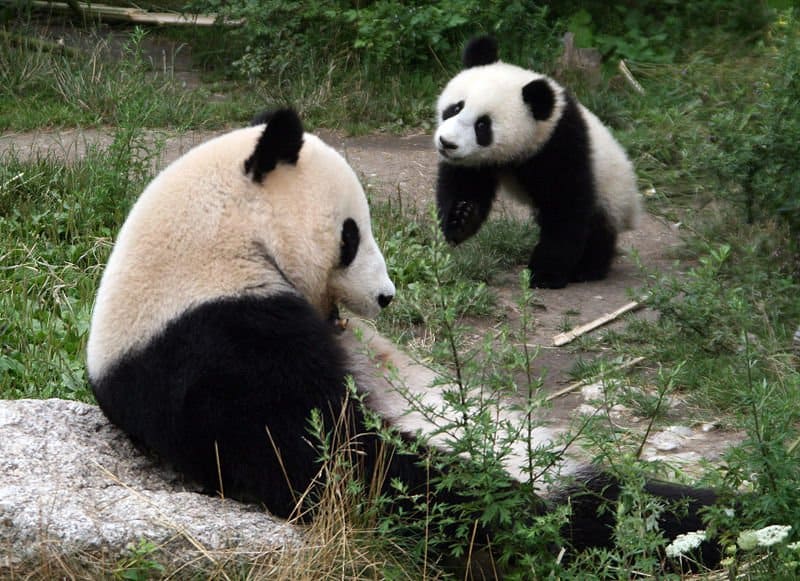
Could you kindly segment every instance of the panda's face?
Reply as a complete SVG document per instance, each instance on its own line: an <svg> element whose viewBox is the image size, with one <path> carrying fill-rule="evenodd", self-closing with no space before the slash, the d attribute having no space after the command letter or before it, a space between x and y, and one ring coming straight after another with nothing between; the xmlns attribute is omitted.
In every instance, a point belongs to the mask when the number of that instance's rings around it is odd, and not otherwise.
<svg viewBox="0 0 800 581"><path fill-rule="evenodd" d="M366 317L374 317L379 311L390 303L395 293L395 288L388 275L385 260L372 235L369 209L361 185L355 182L352 196L346 196L340 209L335 213L338 235L338 253L334 257L335 263L329 278L329 292L331 301L335 304L342 304L355 314Z"/></svg>
<svg viewBox="0 0 800 581"><path fill-rule="evenodd" d="M272 202L273 219L270 230L275 236L269 246L274 249L276 261L291 283L296 288L326 316L341 304L358 316L373 317L393 299L395 288L388 274L385 261L372 234L370 214L366 196L355 173L337 152L314 136L306 133L297 166L280 166L265 178L263 187L270 190L264 197Z"/></svg>
<svg viewBox="0 0 800 581"><path fill-rule="evenodd" d="M474 166L508 163L528 157L537 151L549 138L563 103L563 97L554 92L549 81L541 75L506 63L497 62L466 69L453 78L441 93L437 103L438 127L434 138L441 160L454 164ZM536 87L545 91L537 91L536 100L543 96L549 101L543 107L531 102L526 87Z"/></svg>

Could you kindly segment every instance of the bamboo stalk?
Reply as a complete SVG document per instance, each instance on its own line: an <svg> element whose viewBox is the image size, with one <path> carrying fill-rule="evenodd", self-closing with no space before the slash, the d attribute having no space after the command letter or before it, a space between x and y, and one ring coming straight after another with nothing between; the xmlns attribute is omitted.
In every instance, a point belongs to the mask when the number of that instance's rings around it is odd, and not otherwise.
<svg viewBox="0 0 800 581"><path fill-rule="evenodd" d="M574 390L594 382L604 377L612 372L623 370L633 366L644 360L644 356L640 356L606 370L591 378L578 381L571 384L547 396L546 401L552 401L552 400L567 394Z"/></svg>
<svg viewBox="0 0 800 581"><path fill-rule="evenodd" d="M618 66L619 69L623 76L634 89L637 92L642 95L645 95L645 90L639 82L635 78L630 70L627 66L624 60L620 60Z"/></svg>
<svg viewBox="0 0 800 581"><path fill-rule="evenodd" d="M553 338L553 346L560 346L570 342L579 336L584 334L611 321L625 313L643 307L644 303L640 301L631 301L622 307L610 313L608 313L594 320L579 326L567 332L561 333L557 335Z"/></svg>

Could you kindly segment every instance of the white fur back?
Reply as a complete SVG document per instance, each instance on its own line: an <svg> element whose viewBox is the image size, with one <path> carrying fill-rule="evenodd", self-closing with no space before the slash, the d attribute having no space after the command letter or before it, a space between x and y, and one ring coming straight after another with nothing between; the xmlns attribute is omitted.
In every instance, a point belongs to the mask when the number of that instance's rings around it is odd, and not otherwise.
<svg viewBox="0 0 800 581"><path fill-rule="evenodd" d="M582 105L578 105L587 125L590 137L593 173L599 202L603 207L617 232L629 230L636 228L640 219L641 205L634 168L625 151L612 135L610 131L592 112Z"/></svg>

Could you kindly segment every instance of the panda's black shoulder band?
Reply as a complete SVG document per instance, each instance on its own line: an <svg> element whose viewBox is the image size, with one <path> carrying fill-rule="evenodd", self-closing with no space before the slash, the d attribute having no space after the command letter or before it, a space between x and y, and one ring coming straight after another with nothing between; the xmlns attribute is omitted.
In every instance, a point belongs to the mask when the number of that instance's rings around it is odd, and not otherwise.
<svg viewBox="0 0 800 581"><path fill-rule="evenodd" d="M274 169L279 161L296 165L303 142L303 126L296 112L291 107L261 114L256 120L263 119L267 124L256 145L255 149L244 165L245 173L252 174L252 180L261 184L265 175Z"/></svg>
<svg viewBox="0 0 800 581"><path fill-rule="evenodd" d="M498 51L498 46L495 38L487 35L473 38L467 44L464 49L462 57L462 61L464 68L470 68L494 63L499 60Z"/></svg>

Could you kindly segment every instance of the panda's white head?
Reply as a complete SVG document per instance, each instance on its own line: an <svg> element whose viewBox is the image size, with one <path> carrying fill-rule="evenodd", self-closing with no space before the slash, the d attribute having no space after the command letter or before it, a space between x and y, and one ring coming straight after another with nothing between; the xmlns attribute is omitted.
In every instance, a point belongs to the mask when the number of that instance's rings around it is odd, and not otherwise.
<svg viewBox="0 0 800 581"><path fill-rule="evenodd" d="M288 281L326 315L340 303L359 316L373 317L393 299L395 288L388 275L384 259L373 237L367 200L357 176L341 156L315 136L303 133L299 120L291 110L285 110L269 114L267 123L245 168L256 186L264 190L262 194L272 210L272 222L264 232L264 240L276 264Z"/></svg>
<svg viewBox="0 0 800 581"><path fill-rule="evenodd" d="M302 296L325 318L332 316L340 304L359 316L373 317L393 299L395 289L372 233L368 203L357 176L342 156L315 136L303 132L302 124L293 110L287 109L263 116L259 125L229 132L192 149L159 174L140 196L122 227L105 270L96 298L86 356L90 374L96 376L131 348L145 343L179 316L197 306L214 300L250 295L270 297L284 292Z"/></svg>
<svg viewBox="0 0 800 581"><path fill-rule="evenodd" d="M439 124L434 139L441 160L453 164L473 166L502 164L525 159L540 149L549 139L561 115L565 101L562 87L546 76L500 61L495 40L490 37L478 37L467 43L463 55L464 69L447 84L437 101L437 120Z"/></svg>

